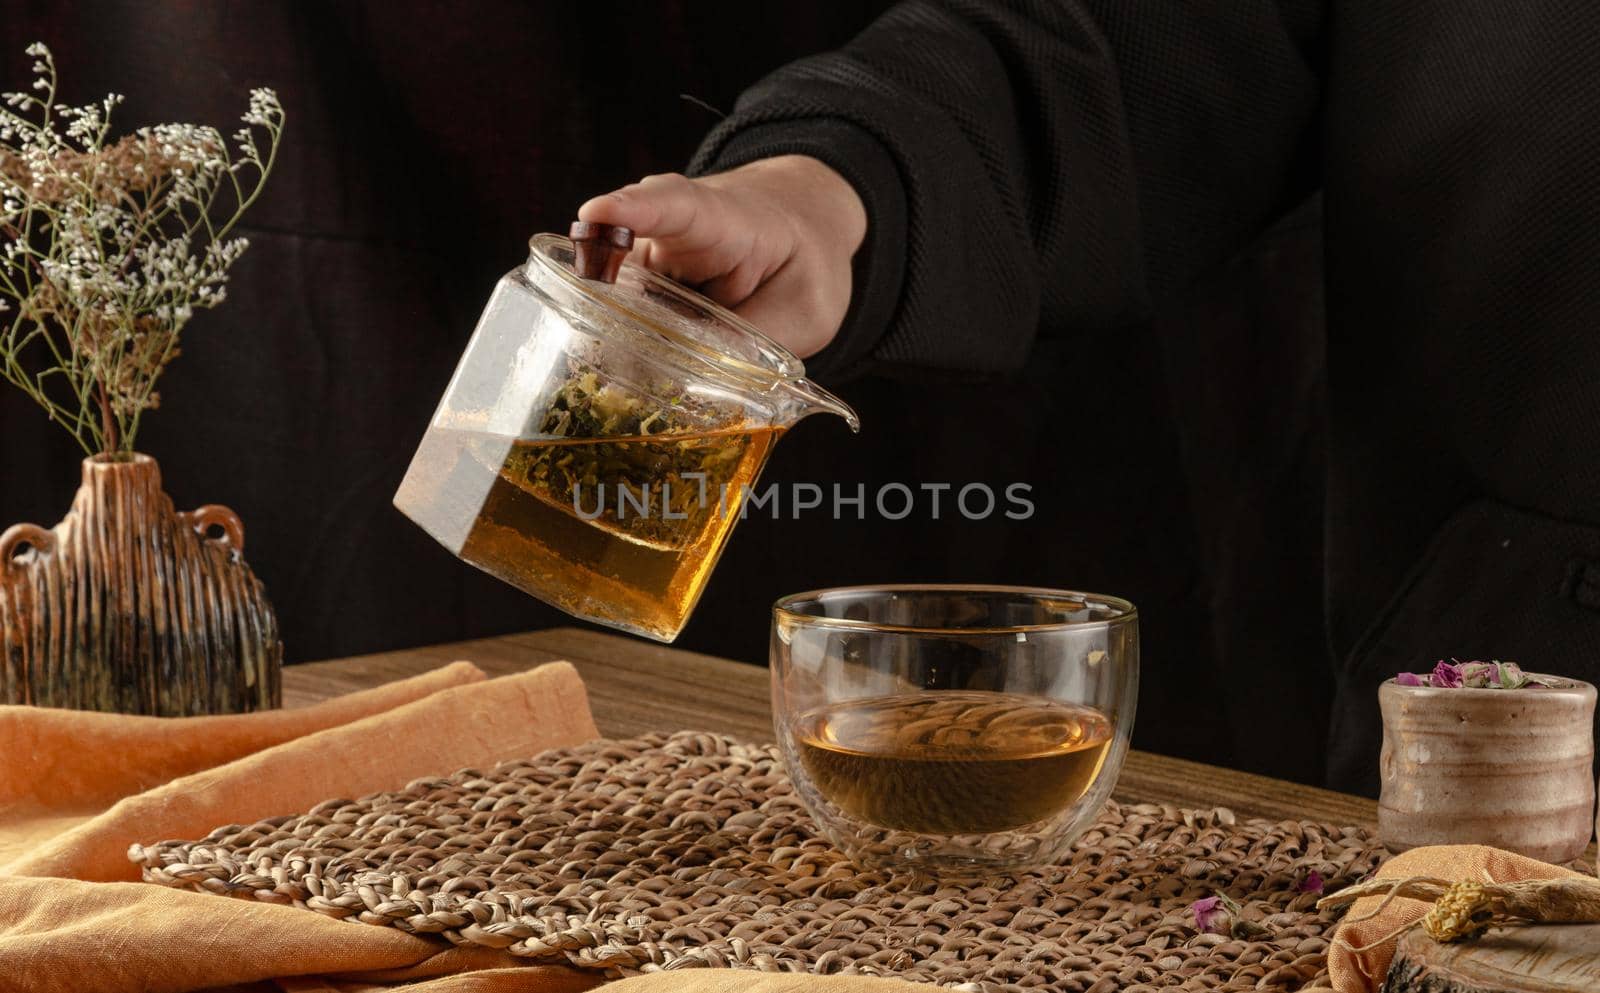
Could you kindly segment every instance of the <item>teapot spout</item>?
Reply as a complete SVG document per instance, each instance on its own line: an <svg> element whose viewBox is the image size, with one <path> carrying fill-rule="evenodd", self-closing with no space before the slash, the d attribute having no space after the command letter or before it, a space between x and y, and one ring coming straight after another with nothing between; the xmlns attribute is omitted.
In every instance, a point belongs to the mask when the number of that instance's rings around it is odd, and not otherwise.
<svg viewBox="0 0 1600 993"><path fill-rule="evenodd" d="M790 396L789 401L779 409L776 420L779 427L787 428L805 417L819 413L830 413L844 418L853 432L859 433L860 423L858 416L851 407L835 395L806 378L797 378L783 383Z"/></svg>

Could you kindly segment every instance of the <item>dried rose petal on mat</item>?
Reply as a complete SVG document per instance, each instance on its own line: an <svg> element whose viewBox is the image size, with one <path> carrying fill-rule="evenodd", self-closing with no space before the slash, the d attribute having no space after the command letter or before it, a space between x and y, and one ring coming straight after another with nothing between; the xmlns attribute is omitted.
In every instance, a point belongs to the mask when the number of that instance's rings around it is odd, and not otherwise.
<svg viewBox="0 0 1600 993"><path fill-rule="evenodd" d="M1202 933L1225 933L1225 929L1219 929L1220 919L1223 915L1220 898L1216 896L1210 896L1196 901L1191 905L1190 910L1195 920L1197 930Z"/></svg>

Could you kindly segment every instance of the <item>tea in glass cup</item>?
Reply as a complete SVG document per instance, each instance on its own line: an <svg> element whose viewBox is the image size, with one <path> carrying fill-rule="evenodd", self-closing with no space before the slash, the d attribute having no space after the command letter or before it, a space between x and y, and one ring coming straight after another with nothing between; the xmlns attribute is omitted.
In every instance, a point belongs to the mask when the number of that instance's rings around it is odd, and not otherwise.
<svg viewBox="0 0 1600 993"><path fill-rule="evenodd" d="M1131 603L1113 597L1053 590L1004 587L901 586L843 588L788 596L775 605L771 657L775 728L781 750L801 798L829 838L857 862L893 867L982 873L1043 864L1058 856L1097 814L1115 783L1131 733L1138 679L1137 614Z"/></svg>

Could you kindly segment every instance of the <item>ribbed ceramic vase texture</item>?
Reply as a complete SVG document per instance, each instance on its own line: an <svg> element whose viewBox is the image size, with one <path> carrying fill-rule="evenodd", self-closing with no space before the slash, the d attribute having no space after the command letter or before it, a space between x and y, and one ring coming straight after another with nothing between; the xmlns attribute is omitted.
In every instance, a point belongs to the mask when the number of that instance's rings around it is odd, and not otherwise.
<svg viewBox="0 0 1600 993"><path fill-rule="evenodd" d="M1380 761L1379 837L1391 852L1435 844L1481 844L1506 849L1558 865L1579 857L1587 846L1595 826L1594 719L1597 689L1588 683L1568 680L1563 686L1515 689L1404 687L1390 679L1379 688L1384 735Z"/></svg>
<svg viewBox="0 0 1600 993"><path fill-rule="evenodd" d="M280 703L282 650L275 615L261 584L242 559L243 531L238 516L223 506L176 513L152 458L136 455L91 457L83 463L82 484L65 519L51 529L21 523L0 534L0 702L167 716L244 712L275 707Z"/></svg>

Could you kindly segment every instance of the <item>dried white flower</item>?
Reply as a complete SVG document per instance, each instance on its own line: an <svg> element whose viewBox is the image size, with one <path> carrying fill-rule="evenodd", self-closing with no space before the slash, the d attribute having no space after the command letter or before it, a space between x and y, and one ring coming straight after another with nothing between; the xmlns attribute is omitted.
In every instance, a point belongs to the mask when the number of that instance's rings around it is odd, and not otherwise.
<svg viewBox="0 0 1600 993"><path fill-rule="evenodd" d="M36 58L32 88L47 97L6 92L0 118L0 309L15 316L0 323L0 373L43 406L51 418L67 427L86 450L131 450L142 413L159 405L154 383L177 352L179 335L196 310L222 303L229 269L245 251L246 240L228 235L260 192L275 158L285 116L272 90L252 89L233 153L217 129L189 124L157 124L116 140L109 138L112 111L123 99L115 93L92 105L70 106L54 102L57 82L50 50L37 42L26 51Z"/></svg>

